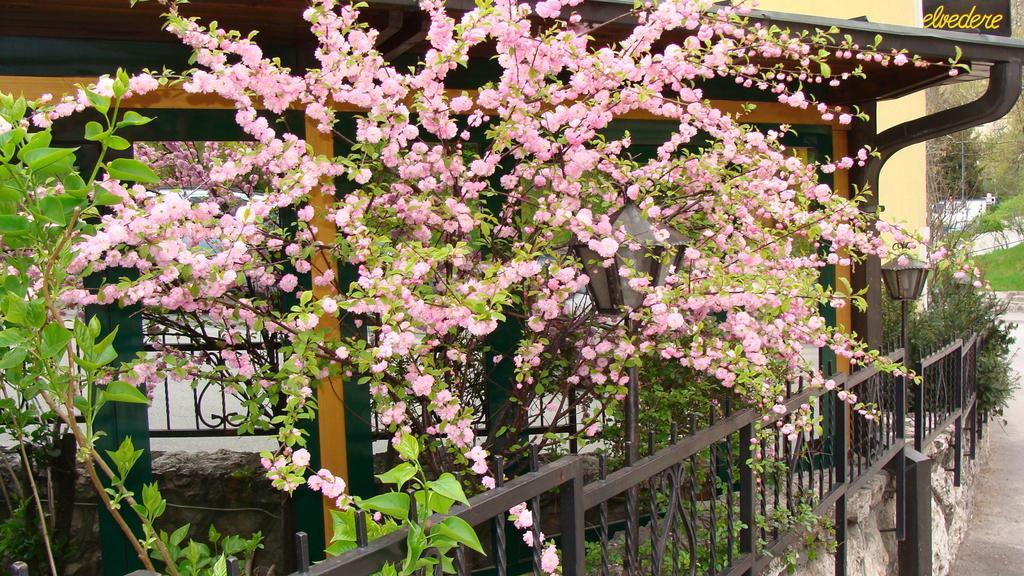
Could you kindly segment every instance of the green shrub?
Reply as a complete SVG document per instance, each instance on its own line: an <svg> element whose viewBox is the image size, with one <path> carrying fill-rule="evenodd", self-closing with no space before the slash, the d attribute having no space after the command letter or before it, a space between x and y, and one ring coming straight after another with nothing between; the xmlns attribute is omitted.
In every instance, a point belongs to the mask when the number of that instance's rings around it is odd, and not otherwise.
<svg viewBox="0 0 1024 576"><path fill-rule="evenodd" d="M967 337L976 332L983 340L977 363L979 409L990 415L1000 415L1020 383L1011 366L1013 337L1011 324L1002 319L1008 305L992 293L975 289L972 285L957 283L949 269L934 273L929 282L927 292L927 307L918 306L910 313L908 325L912 358L917 358L960 337ZM884 309L884 328L888 339L895 342L899 335L899 304L886 298Z"/></svg>

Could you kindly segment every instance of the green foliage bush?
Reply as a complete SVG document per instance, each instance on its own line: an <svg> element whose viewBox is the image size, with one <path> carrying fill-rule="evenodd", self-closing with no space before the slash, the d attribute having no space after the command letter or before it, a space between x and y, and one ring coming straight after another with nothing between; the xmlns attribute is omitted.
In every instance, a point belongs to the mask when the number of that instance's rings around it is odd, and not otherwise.
<svg viewBox="0 0 1024 576"><path fill-rule="evenodd" d="M908 325L912 357L917 358L960 337L968 337L975 332L983 339L978 360L978 402L983 414L1000 415L1020 383L1011 366L1012 347L1014 340L1012 332L1013 324L1002 320L1008 305L991 292L978 290L969 284L962 284L953 278L952 271L944 270L934 274L929 281L927 292L927 306L918 306L909 314ZM886 298L884 309L885 333L892 342L899 338L900 320L899 304Z"/></svg>

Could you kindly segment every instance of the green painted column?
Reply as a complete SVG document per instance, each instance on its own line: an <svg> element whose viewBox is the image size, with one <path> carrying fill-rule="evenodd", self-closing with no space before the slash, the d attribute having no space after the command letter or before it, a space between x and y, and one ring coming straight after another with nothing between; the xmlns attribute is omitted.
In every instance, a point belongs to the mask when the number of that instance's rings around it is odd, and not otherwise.
<svg viewBox="0 0 1024 576"><path fill-rule="evenodd" d="M526 409L519 404L511 402L513 394L515 368L513 359L523 334L523 322L512 314L506 314L507 319L499 323L495 330L486 337L487 352L484 361L485 372L487 376L485 393L484 414L489 438L492 444L492 452L501 453L513 444L525 442L528 437L510 438L504 428L515 419L516 411ZM507 196L495 193L486 199L485 210L497 218L503 210ZM512 167L507 161L499 164L495 172L489 179L490 185L495 189L501 190L500 178L511 171ZM508 462L506 468L510 474L516 472L517 462ZM489 145L487 141L480 139L479 146L483 149ZM500 363L493 360L496 356L502 356ZM512 538L510 542L516 542L518 538Z"/></svg>
<svg viewBox="0 0 1024 576"><path fill-rule="evenodd" d="M152 482L151 457L148 423L148 405L113 402L105 405L95 417L95 431L102 433L96 447L99 453L106 458L106 452L116 450L126 438L131 438L134 447L144 451L127 477L126 487L138 496L144 484ZM143 349L143 327L140 306L93 305L86 308L86 318L95 318L100 322L102 336L117 328L117 334L113 342L118 357L112 366L135 359ZM108 511L101 504L99 512L103 572L105 576L120 576L143 567L132 545ZM77 158L79 169L84 172L91 169L98 160L98 146L90 142L75 142L80 147ZM134 271L111 269L86 279L88 287L95 288L106 282L111 283L125 277L134 277ZM124 519L133 532L141 538L142 534L141 524L136 515L125 506L122 510Z"/></svg>
<svg viewBox="0 0 1024 576"><path fill-rule="evenodd" d="M294 532L303 532L307 534L310 560L316 562L324 559L326 544L323 517L324 512L322 495L301 484L293 493L290 510L286 512L284 524L284 541L287 550L294 547ZM311 455L309 468L315 471L321 467L320 448L320 436L316 420L300 422L299 428L306 433L307 449ZM312 283L310 273L298 273L290 263L285 263L285 271L296 275L299 279L298 289L290 293L283 293L280 305L281 312L287 311L298 304L298 293L311 289ZM295 209L281 209L280 217L283 227L293 235L296 221ZM292 565L285 565L281 569L291 569Z"/></svg>
<svg viewBox="0 0 1024 576"><path fill-rule="evenodd" d="M126 487L139 497L143 485L152 482L150 441L148 425L148 405L117 402L106 403L97 415L95 422L95 430L104 434L97 442L98 453L105 455L107 451L115 451L125 439L130 437L135 449L144 451L128 476ZM114 340L114 347L118 354L117 363L133 360L143 347L143 328L139 307L97 306L87 310L87 315L99 319L103 335L116 328L118 332ZM100 505L99 514L103 570L104 576L120 576L143 567L132 546L107 510ZM125 506L122 510L125 521L139 537L143 535L140 520ZM108 280L115 281L117 277L116 273L108 276Z"/></svg>

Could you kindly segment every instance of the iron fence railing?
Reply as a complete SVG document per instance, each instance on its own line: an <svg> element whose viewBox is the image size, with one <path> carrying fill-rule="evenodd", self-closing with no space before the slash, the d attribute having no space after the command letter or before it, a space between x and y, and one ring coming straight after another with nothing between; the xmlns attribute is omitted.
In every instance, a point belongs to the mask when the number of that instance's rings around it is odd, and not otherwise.
<svg viewBox="0 0 1024 576"><path fill-rule="evenodd" d="M224 362L221 353L226 345L213 326L197 321L198 328L190 329L185 322L173 323L169 317L159 317L159 323L146 314L144 320L144 338L142 352L149 360L176 353L187 354L196 362L211 370L207 377L198 378L193 375L178 377L170 371L163 371L159 376L159 381L152 391L152 402L149 412L149 436L156 438L165 438L237 436L239 422L251 400L244 388L225 385L223 379L216 377L215 368ZM250 347L236 349L257 355L267 363L274 365L279 361L278 344L272 340L262 342L257 338L250 338ZM275 429L256 429L248 435L275 435ZM261 407L268 419L273 416L274 407L266 405Z"/></svg>
<svg viewBox="0 0 1024 576"><path fill-rule="evenodd" d="M906 446L903 378L864 367L848 375L836 375L832 390L809 390L798 382L786 387L786 412L767 419L751 409L735 409L727 402L713 403L705 413L687 415L682 434L675 425L664 445L657 446L654 433L648 436L644 456L609 473L604 457L573 454L541 466L535 446L524 465L528 472L470 499L470 506L456 506L450 511L476 528L489 554L485 556L464 548L457 549L451 567L458 576L480 573L503 575L541 572L540 547L524 548L521 534L505 522L510 508L525 502L534 516L533 540L538 543L540 530L559 544L564 576L668 575L749 576L760 574L804 534L792 520L804 512L832 519L835 530L837 574L846 574L846 498L886 466L902 457ZM955 341L924 357L918 367L923 381L914 393L914 442L918 449L952 426L955 450L955 483L961 480L964 435L969 443L969 457L974 457L981 422L977 408L977 357L982 340L975 336ZM405 557L405 528L368 542L365 518L356 513L357 548L311 566L305 534L296 534L296 571L291 576L367 576ZM794 432L785 426L799 409L810 409L820 418L821 428L813 432ZM496 457L492 468L499 483L504 475L504 463ZM766 437L755 433L758 426L778 431ZM231 560L227 574L238 574L237 564ZM596 462L596 471L588 472L588 458ZM901 360L902 350L888 356ZM444 518L435 514L432 524Z"/></svg>
<svg viewBox="0 0 1024 576"><path fill-rule="evenodd" d="M978 334L955 340L923 357L919 363L917 370L922 377L920 386L915 390L914 417L914 447L920 452L940 434L953 428L952 440L954 451L954 486L961 486L965 432L966 428L969 454L973 458L976 453L976 444L982 422L977 409L977 357L983 340Z"/></svg>
<svg viewBox="0 0 1024 576"><path fill-rule="evenodd" d="M845 524L845 497L901 451L904 442L896 436L897 419L893 412L897 379L869 368L852 375L837 375L835 388L812 400L819 391L806 389L798 383L788 388L787 413L767 422L753 410L733 410L726 402L711 407L705 414L689 416L684 435L674 430L665 446L655 446L654 435L649 435L644 457L607 474L604 458L598 459L596 478L584 485L582 476L571 475L574 489L555 499L546 493L565 483L570 466L581 466L586 456L570 455L533 471L473 500L470 508L454 512L464 517L472 509L472 525L489 524L490 557L486 559L469 551L460 552L453 567L460 576L484 569L495 575L541 571L537 550L526 553L525 564L513 566L511 542L519 536L505 529L503 520L512 506L526 501L533 513L536 527L559 541L565 575L670 574L740 575L758 573L800 536L797 528L786 523L806 511L835 518L837 527ZM301 565L295 575L354 576L374 574L387 562L404 558L405 531L401 530L311 567ZM759 442L754 428L759 424L780 430L801 407L809 407L821 417L822 429L816 433L774 433L770 442ZM874 402L875 410L861 412L850 407L849 395L859 395L859 402ZM750 463L783 460L787 465L755 473ZM550 510L557 510L559 521L547 517ZM778 458L756 459L770 452Z"/></svg>

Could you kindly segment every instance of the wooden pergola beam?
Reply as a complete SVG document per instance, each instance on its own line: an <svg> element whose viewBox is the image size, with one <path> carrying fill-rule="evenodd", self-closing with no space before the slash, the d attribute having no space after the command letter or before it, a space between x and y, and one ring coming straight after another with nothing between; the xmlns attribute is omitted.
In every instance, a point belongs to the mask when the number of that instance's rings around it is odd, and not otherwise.
<svg viewBox="0 0 1024 576"><path fill-rule="evenodd" d="M839 130L849 130L848 125L839 124L837 120L824 121L814 108L800 109L776 102L751 102L727 100L712 100L712 104L723 112L732 114L745 123L804 125L827 125ZM124 102L127 108L168 109L234 109L233 103L217 95L189 93L179 86L168 86L144 95L127 98ZM33 76L0 76L0 91L35 99L45 94L60 95L73 92L76 86L94 83L97 78L75 76L55 77ZM635 111L616 117L623 120L672 121L643 111ZM339 112L364 112L359 107L339 103L334 109ZM447 90L452 96L464 93L473 96L476 90ZM747 112L743 107L753 103L756 107Z"/></svg>

